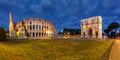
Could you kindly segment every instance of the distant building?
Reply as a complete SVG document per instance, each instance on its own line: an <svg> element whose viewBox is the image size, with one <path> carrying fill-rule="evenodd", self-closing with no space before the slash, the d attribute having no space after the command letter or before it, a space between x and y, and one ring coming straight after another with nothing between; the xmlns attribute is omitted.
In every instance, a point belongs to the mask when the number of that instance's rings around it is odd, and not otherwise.
<svg viewBox="0 0 120 60"><path fill-rule="evenodd" d="M93 17L81 20L81 37L84 38L89 38L102 39L102 17L100 16L96 16L94 17Z"/></svg>
<svg viewBox="0 0 120 60"><path fill-rule="evenodd" d="M27 18L20 21L16 23L13 23L13 17L11 12L10 14L9 29L9 36L10 38L14 37L23 38L51 38L55 36L56 34L56 29L52 22L50 22L50 21L39 18Z"/></svg>

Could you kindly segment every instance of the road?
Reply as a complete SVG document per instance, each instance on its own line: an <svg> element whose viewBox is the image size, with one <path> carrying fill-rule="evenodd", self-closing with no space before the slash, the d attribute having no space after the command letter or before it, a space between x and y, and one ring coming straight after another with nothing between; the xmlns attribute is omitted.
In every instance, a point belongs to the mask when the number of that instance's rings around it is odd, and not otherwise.
<svg viewBox="0 0 120 60"><path fill-rule="evenodd" d="M109 60L120 60L120 40L114 40L114 43L112 47L110 55Z"/></svg>

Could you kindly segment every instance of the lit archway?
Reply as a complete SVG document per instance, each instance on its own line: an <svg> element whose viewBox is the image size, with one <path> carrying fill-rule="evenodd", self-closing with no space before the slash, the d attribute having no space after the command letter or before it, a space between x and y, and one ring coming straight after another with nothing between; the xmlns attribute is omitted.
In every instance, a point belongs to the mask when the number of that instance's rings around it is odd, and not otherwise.
<svg viewBox="0 0 120 60"><path fill-rule="evenodd" d="M89 27L88 32L89 38L92 38L92 32L93 32L91 27L90 29Z"/></svg>

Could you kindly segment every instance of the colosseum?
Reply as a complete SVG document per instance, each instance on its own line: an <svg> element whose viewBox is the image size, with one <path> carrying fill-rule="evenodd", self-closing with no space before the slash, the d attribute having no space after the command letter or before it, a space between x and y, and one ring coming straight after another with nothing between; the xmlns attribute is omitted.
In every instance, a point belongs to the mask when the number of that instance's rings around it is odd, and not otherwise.
<svg viewBox="0 0 120 60"><path fill-rule="evenodd" d="M20 21L16 23L13 23L13 20L12 13L10 13L10 17L9 28L9 37L25 38L50 38L55 37L56 33L56 29L52 22L50 22L50 21L39 18L27 18Z"/></svg>

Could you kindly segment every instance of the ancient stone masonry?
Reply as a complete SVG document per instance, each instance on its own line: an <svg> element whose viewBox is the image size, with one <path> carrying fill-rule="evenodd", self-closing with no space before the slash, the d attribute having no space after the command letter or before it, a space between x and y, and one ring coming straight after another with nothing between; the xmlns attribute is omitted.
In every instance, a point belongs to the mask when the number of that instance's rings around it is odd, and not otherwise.
<svg viewBox="0 0 120 60"><path fill-rule="evenodd" d="M9 29L9 36L12 37L12 36L16 37L20 37L35 38L50 38L55 36L56 34L56 29L53 23L48 20L43 19L39 18L27 18L20 21L16 23L13 23L12 15L10 12L10 16Z"/></svg>
<svg viewBox="0 0 120 60"><path fill-rule="evenodd" d="M97 16L93 17L81 20L81 37L84 38L89 38L87 39L93 38L98 39L102 39L102 17L100 16Z"/></svg>
<svg viewBox="0 0 120 60"><path fill-rule="evenodd" d="M15 35L14 29L13 18L12 13L10 11L9 18L9 37L14 37Z"/></svg>

